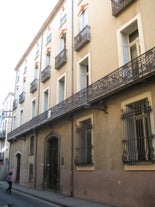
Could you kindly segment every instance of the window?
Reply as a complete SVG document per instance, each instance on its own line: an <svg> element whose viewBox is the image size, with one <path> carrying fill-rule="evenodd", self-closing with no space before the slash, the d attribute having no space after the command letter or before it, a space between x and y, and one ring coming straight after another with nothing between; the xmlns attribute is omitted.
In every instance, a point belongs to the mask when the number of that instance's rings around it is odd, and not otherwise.
<svg viewBox="0 0 155 207"><path fill-rule="evenodd" d="M36 115L36 100L33 100L32 103L32 117L33 119Z"/></svg>
<svg viewBox="0 0 155 207"><path fill-rule="evenodd" d="M58 103L59 103L65 99L65 76L61 77L58 81Z"/></svg>
<svg viewBox="0 0 155 207"><path fill-rule="evenodd" d="M34 154L34 136L31 136L30 139L30 155Z"/></svg>
<svg viewBox="0 0 155 207"><path fill-rule="evenodd" d="M29 182L33 182L33 167L34 169L33 165L34 164L29 164Z"/></svg>
<svg viewBox="0 0 155 207"><path fill-rule="evenodd" d="M120 28L117 32L118 50L119 58L118 56L120 66L125 64L134 59L140 55L145 52L144 40L143 35L143 31L141 17L139 13L137 16L136 16Z"/></svg>
<svg viewBox="0 0 155 207"><path fill-rule="evenodd" d="M60 19L60 27L66 22L67 18L67 13L66 4L64 4L61 9L63 10L61 10Z"/></svg>
<svg viewBox="0 0 155 207"><path fill-rule="evenodd" d="M34 79L38 79L38 75L39 71L38 73L38 67L34 67Z"/></svg>
<svg viewBox="0 0 155 207"><path fill-rule="evenodd" d="M20 125L24 124L23 123L23 108L20 112Z"/></svg>
<svg viewBox="0 0 155 207"><path fill-rule="evenodd" d="M81 12L80 17L80 32L87 24L88 26L88 8L85 9L85 10Z"/></svg>
<svg viewBox="0 0 155 207"><path fill-rule="evenodd" d="M35 51L35 58L36 60L39 56L40 51L39 44L40 43L37 43Z"/></svg>
<svg viewBox="0 0 155 207"><path fill-rule="evenodd" d="M50 42L52 38L52 34L50 26L49 26L47 30L46 39L46 43L49 43Z"/></svg>
<svg viewBox="0 0 155 207"><path fill-rule="evenodd" d="M89 58L87 57L83 59L79 64L79 80L78 82L79 86L79 90L81 90L88 86L90 83L90 71L89 62Z"/></svg>
<svg viewBox="0 0 155 207"><path fill-rule="evenodd" d="M15 129L16 127L16 117L17 116L13 115L13 122L12 129Z"/></svg>
<svg viewBox="0 0 155 207"><path fill-rule="evenodd" d="M137 26L137 22L135 22L131 27L131 25L122 32L122 37L123 43L122 41L123 45L122 43L123 50L123 54L124 64L135 58L140 55L140 50L141 52L140 47L139 38L139 34Z"/></svg>
<svg viewBox="0 0 155 207"><path fill-rule="evenodd" d="M60 51L64 50L66 47L66 34L65 32L63 36L61 36L60 41Z"/></svg>
<svg viewBox="0 0 155 207"><path fill-rule="evenodd" d="M132 60L140 55L141 52L140 51L139 36L137 28L136 30L129 34L129 38L128 36L129 42L129 51L130 59Z"/></svg>
<svg viewBox="0 0 155 207"><path fill-rule="evenodd" d="M150 105L149 104L148 98L144 98L135 102L127 104L125 107L125 110L123 110L122 118L123 122L123 141L122 139L123 147L123 153L122 157L123 161L125 164L134 165L139 164L152 163L155 161L153 151L154 151L152 143L153 133L152 135L151 123L150 114L152 109Z"/></svg>
<svg viewBox="0 0 155 207"><path fill-rule="evenodd" d="M92 148L93 148L92 141L92 127L91 120L90 118L79 122L77 129L77 142L76 153L76 157L75 161L76 165L93 165L93 161Z"/></svg>
<svg viewBox="0 0 155 207"><path fill-rule="evenodd" d="M48 110L49 98L49 93L48 89L44 91L44 100L43 111L44 111Z"/></svg>
<svg viewBox="0 0 155 207"><path fill-rule="evenodd" d="M24 67L23 75L25 75L27 71L27 66Z"/></svg>
<svg viewBox="0 0 155 207"><path fill-rule="evenodd" d="M50 53L48 53L45 58L45 63L46 67L50 65Z"/></svg>

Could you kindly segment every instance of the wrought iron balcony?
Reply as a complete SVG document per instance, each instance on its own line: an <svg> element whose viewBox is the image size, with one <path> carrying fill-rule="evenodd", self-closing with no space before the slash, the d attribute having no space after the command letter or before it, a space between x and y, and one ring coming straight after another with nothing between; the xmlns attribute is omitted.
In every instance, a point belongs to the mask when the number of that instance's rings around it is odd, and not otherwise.
<svg viewBox="0 0 155 207"><path fill-rule="evenodd" d="M86 25L74 39L74 49L75 51L79 51L82 47L90 41L90 26Z"/></svg>
<svg viewBox="0 0 155 207"><path fill-rule="evenodd" d="M57 70L61 68L67 61L67 57L66 52L67 51L65 47L55 58L55 69L57 69Z"/></svg>
<svg viewBox="0 0 155 207"><path fill-rule="evenodd" d="M3 132L0 132L0 140L4 140L5 138L5 131L1 131Z"/></svg>
<svg viewBox="0 0 155 207"><path fill-rule="evenodd" d="M41 73L41 82L43 83L47 81L50 77L51 73L50 71L51 67L49 64Z"/></svg>
<svg viewBox="0 0 155 207"><path fill-rule="evenodd" d="M120 13L128 6L135 1L137 0L111 0L112 4L112 12L113 16L116 16Z"/></svg>
<svg viewBox="0 0 155 207"><path fill-rule="evenodd" d="M38 79L35 78L31 83L30 86L30 93L32 93L37 90L38 84Z"/></svg>
<svg viewBox="0 0 155 207"><path fill-rule="evenodd" d="M15 110L17 108L18 102L16 98L13 102L13 110Z"/></svg>
<svg viewBox="0 0 155 207"><path fill-rule="evenodd" d="M49 122L62 117L69 114L79 110L85 106L90 105L111 95L115 93L123 90L128 87L138 83L155 75L155 47L140 56L132 61L128 63L117 69L108 75L95 82L86 88L82 90L70 97L41 114L15 129L8 134L8 140L16 136L17 137L25 133L41 126Z"/></svg>
<svg viewBox="0 0 155 207"><path fill-rule="evenodd" d="M22 92L19 96L19 102L20 104L24 102L25 100L25 92Z"/></svg>

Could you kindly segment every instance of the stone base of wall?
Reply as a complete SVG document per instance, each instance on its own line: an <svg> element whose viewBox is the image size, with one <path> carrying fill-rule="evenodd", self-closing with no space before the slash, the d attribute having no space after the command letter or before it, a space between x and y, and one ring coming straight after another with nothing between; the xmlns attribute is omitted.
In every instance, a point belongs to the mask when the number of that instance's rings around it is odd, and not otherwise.
<svg viewBox="0 0 155 207"><path fill-rule="evenodd" d="M106 171L90 171L85 172L81 171L76 171L74 177L74 195L78 197L90 200L98 201L104 203L114 204L119 206L132 207L155 207L155 176L154 171L143 171L138 172L132 171L131 172L112 170Z"/></svg>

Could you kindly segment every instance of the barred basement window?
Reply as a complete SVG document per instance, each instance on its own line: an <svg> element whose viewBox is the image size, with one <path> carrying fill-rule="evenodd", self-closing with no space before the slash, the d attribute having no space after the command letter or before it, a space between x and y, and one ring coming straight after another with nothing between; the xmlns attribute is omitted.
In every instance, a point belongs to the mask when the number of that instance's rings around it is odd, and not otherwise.
<svg viewBox="0 0 155 207"><path fill-rule="evenodd" d="M81 122L80 123L77 129L77 142L76 155L75 164L78 165L93 165L93 161L92 150L93 146L92 145L92 128L91 119L88 119Z"/></svg>
<svg viewBox="0 0 155 207"><path fill-rule="evenodd" d="M123 141L122 139L123 147L123 152L122 159L125 164L135 165L136 164L151 164L155 162L154 151L152 143L152 140L154 136L152 133L151 128L150 113L152 109L149 105L148 99L146 98L144 99L130 104L126 106L126 110L122 112L123 128Z"/></svg>

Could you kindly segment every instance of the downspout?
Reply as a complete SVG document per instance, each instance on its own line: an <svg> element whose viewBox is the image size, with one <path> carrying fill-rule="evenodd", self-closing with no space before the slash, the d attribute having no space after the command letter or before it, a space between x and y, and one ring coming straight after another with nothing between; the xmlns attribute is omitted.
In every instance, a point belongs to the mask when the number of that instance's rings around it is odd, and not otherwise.
<svg viewBox="0 0 155 207"><path fill-rule="evenodd" d="M38 71L39 69L38 80L38 95L37 110L37 116L39 115L40 95L40 80L41 74L42 60L42 56L43 40L43 32L41 35L41 41L40 56L40 61ZM34 188L36 188L37 184L37 156L38 152L37 154L38 150L38 130L34 129L35 139L35 153L34 162L35 166L34 175Z"/></svg>
<svg viewBox="0 0 155 207"><path fill-rule="evenodd" d="M74 196L74 116L72 113L71 120L71 193L70 191L71 196ZM71 82L72 87L72 91L71 92L73 97L74 91L74 0L72 0L71 3L72 4L71 7L72 11L71 12L72 21L71 26L71 42L72 40L71 45L72 43L71 48L72 48L71 55L72 60L71 61L72 83Z"/></svg>

